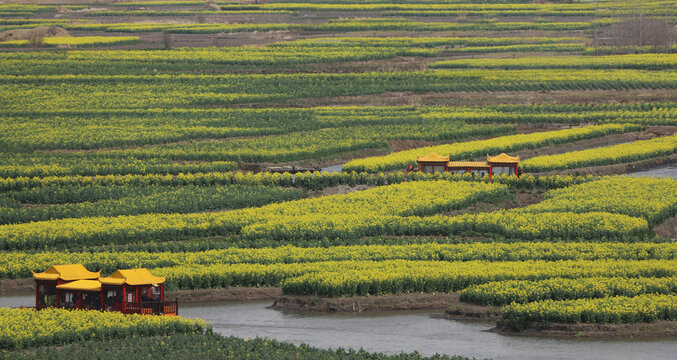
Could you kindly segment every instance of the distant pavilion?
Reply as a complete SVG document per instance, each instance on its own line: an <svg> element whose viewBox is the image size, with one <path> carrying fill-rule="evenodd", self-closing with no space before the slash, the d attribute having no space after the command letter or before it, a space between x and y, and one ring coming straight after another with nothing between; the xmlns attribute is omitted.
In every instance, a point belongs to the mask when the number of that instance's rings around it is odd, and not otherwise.
<svg viewBox="0 0 677 360"><path fill-rule="evenodd" d="M432 153L425 156L417 157L420 172L424 173L449 172L459 174L467 173L479 175L480 177L488 175L491 179L493 175L515 175L519 178L519 168L520 156L513 157L503 153L496 156L491 156L487 155L486 161L450 161L449 155L443 156Z"/></svg>

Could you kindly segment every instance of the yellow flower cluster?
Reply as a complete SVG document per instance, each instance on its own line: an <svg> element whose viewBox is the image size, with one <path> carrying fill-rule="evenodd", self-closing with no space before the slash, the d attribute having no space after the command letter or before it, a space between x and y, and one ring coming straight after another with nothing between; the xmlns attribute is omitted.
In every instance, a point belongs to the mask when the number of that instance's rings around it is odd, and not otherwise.
<svg viewBox="0 0 677 360"><path fill-rule="evenodd" d="M650 232L648 218L652 223L674 212L676 206L672 202L650 201L640 205L633 191L619 191L615 194L596 190L594 185L581 184L562 190L585 195L576 205L575 201L557 200L556 194L546 202L521 209L462 215L451 217L430 215L462 208L478 201L494 201L508 196L507 187L496 183L433 180L403 183L346 194L293 201L254 208L217 213L175 214L156 214L59 220L0 226L0 244L6 249L24 249L57 245L86 245L125 244L142 238L171 239L184 236L227 235L238 234L245 239L267 239L271 241L292 242L323 239L330 241L382 235L481 235L495 234L518 239L580 239L597 240L647 236ZM617 186L644 186L647 180L618 177L604 180ZM674 188L670 182L656 181L656 194L673 194ZM639 204L635 207L624 208L613 204Z"/></svg>
<svg viewBox="0 0 677 360"><path fill-rule="evenodd" d="M467 288L460 292L460 300L485 305L505 305L513 303L526 303L550 299L557 300L592 298L601 298L613 296L635 296L645 294L670 294L677 293L677 277L655 278L640 277L636 278L614 277L593 277L589 278L555 278L537 281L511 280L492 282Z"/></svg>
<svg viewBox="0 0 677 360"><path fill-rule="evenodd" d="M536 280L552 278L571 278L600 277L675 276L677 272L677 260L657 260L635 261L626 260L568 261L545 262L547 261L503 262L473 261L462 262L389 260L380 262L366 261L354 261L301 264L279 265L236 265L230 269L220 271L223 277L235 283L239 281L281 281L283 289L286 293L303 294L316 294L328 296L343 296L393 294L416 292L449 292L461 290L471 285L482 284L493 281L516 280ZM198 271L193 280L196 284L208 277L207 273L200 277L199 272L216 273L220 270L215 266L200 268L195 267L187 271ZM183 279L191 274L180 274L184 268L157 269L156 272ZM235 272L233 268L241 268L240 272Z"/></svg>
<svg viewBox="0 0 677 360"><path fill-rule="evenodd" d="M553 190L548 192L544 201L524 208L513 210L518 213L533 212L549 212L553 211L569 213L579 213L600 211L645 218L653 226L668 218L677 214L677 181L667 178L638 178L619 176L565 188Z"/></svg>
<svg viewBox="0 0 677 360"><path fill-rule="evenodd" d="M503 311L503 318L514 327L521 330L525 328L529 322L595 323L624 323L653 322L661 320L677 320L677 295L672 294L668 295L647 294L634 297L617 296L598 299L583 299L559 301L555 300L547 300L523 304L513 304L506 307Z"/></svg>
<svg viewBox="0 0 677 360"><path fill-rule="evenodd" d="M576 242L572 243L530 242L517 242L515 243L491 243L445 244L434 243L401 245L366 245L319 247L299 247L290 245L272 248L251 249L239 248L190 252L158 252L136 251L104 252L65 252L59 251L27 252L8 252L0 253L0 278L18 278L31 276L31 271L42 271L55 263L82 263L86 268L101 270L106 273L111 273L119 268L138 267L151 268L198 265L304 263L332 261L365 260L381 261L385 260L458 261L485 260L489 261L564 260L602 260L606 259L627 260L669 260L677 258L677 243L596 243Z"/></svg>
<svg viewBox="0 0 677 360"><path fill-rule="evenodd" d="M151 214L147 215L56 220L23 224L0 226L0 242L4 248L31 248L62 244L74 244L91 245L117 243L126 243L135 238L150 236L157 238L171 238L183 235L242 233L244 237L254 237L263 232L263 236L275 238L277 233L284 238L356 236L367 234L405 217L428 215L462 208L478 201L500 198L508 193L506 185L468 182L422 181L405 183L342 195L338 195L293 201L261 207L217 213L201 213L180 215ZM330 222L335 223L336 228L325 226ZM294 232L299 226L303 227L300 233Z"/></svg>
<svg viewBox="0 0 677 360"><path fill-rule="evenodd" d="M540 172L561 169L570 169L591 166L596 166L620 163L627 163L674 154L677 150L677 135L673 135L646 140L641 140L617 145L564 153L560 154L539 156L523 161L524 170L531 172Z"/></svg>
<svg viewBox="0 0 677 360"><path fill-rule="evenodd" d="M138 36L125 36L113 37L95 36L73 37L47 37L43 39L43 45L50 46L71 46L75 47L92 46L102 46L123 45L139 43L140 41ZM13 41L0 42L0 47L27 46L32 44L27 40L11 40Z"/></svg>
<svg viewBox="0 0 677 360"><path fill-rule="evenodd" d="M508 59L493 59L451 60L436 62L428 65L433 68L491 68L514 69L547 68L555 69L570 68L609 69L618 69L622 68L654 70L673 69L677 67L677 54L633 54L629 55L615 55L591 57L591 56L531 57L524 57Z"/></svg>
<svg viewBox="0 0 677 360"><path fill-rule="evenodd" d="M31 309L16 309L0 308L0 349L10 349L66 343L92 339L122 338L137 335L159 335L175 333L186 333L201 332L206 329L205 322L198 320L189 320L178 317L154 317L139 315L127 315L117 312L107 312L76 310L69 310L50 308L38 311Z"/></svg>
<svg viewBox="0 0 677 360"><path fill-rule="evenodd" d="M315 73L235 74L214 75L208 74L177 74L135 75L138 71L121 75L99 75L108 71L94 72L98 75L27 75L28 69L25 65L20 76L0 76L0 106L7 111L79 109L135 109L210 106L290 99L372 94L405 90L419 93L432 91L441 92L460 92L561 90L663 88L669 89L677 87L677 74L673 72L660 72L640 70L544 69L510 70L474 69L395 72L346 73L338 74Z"/></svg>

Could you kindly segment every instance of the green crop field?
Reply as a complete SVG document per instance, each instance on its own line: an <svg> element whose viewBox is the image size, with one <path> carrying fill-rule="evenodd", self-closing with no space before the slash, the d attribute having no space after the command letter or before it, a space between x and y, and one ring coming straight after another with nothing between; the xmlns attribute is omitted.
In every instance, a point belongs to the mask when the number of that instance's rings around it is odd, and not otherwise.
<svg viewBox="0 0 677 360"><path fill-rule="evenodd" d="M338 311L433 309L454 318L495 320L497 333L520 332L541 336L551 331L564 336L667 336L677 331L677 59L676 0L527 1L429 0L114 1L5 1L0 8L0 294L35 298L31 275L52 265L78 263L107 276L119 269L143 267L166 279L167 296L193 301L250 300L259 296L295 310ZM220 326L182 318L127 316L111 312L15 309L0 308L0 358L81 358L127 358L160 350L165 358L238 358L423 359L435 353L407 347L369 352L343 348L345 343L333 342L330 350L260 338L255 340L219 336ZM519 174L421 173L416 159L434 153L469 166L501 153L519 158ZM490 357L482 351L459 349L433 358Z"/></svg>

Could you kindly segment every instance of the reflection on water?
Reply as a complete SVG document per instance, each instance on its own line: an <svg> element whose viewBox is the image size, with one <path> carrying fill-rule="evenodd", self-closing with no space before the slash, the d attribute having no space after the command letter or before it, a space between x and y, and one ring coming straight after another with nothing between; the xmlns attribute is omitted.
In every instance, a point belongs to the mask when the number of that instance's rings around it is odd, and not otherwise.
<svg viewBox="0 0 677 360"><path fill-rule="evenodd" d="M677 165L668 165L665 166L648 170L630 173L627 175L634 176L660 177L670 177L677 180Z"/></svg>
<svg viewBox="0 0 677 360"><path fill-rule="evenodd" d="M670 359L677 353L677 341L663 339L639 341L551 339L501 335L485 331L493 326L493 322L455 321L431 317L441 311L408 311L369 313L341 313L319 314L281 312L267 308L272 302L237 302L194 305L186 304L181 307L182 317L201 318L211 322L215 330L221 334L252 338L258 336L269 337L298 344L303 342L313 346L327 348L351 347L390 353L418 351L429 356L436 353L461 355L479 358L510 359Z"/></svg>

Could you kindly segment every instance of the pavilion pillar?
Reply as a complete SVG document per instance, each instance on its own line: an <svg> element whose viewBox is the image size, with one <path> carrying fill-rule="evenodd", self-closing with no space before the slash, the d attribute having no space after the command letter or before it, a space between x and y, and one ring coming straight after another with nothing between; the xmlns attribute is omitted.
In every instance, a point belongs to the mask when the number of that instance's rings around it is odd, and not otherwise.
<svg viewBox="0 0 677 360"><path fill-rule="evenodd" d="M122 312L125 313L126 313L126 305L127 299L126 288L126 284L123 284L122 287Z"/></svg>
<svg viewBox="0 0 677 360"><path fill-rule="evenodd" d="M59 308L60 308L60 292L57 286L61 283L59 279L57 279L55 288L56 290L56 307Z"/></svg>
<svg viewBox="0 0 677 360"><path fill-rule="evenodd" d="M36 289L35 293L36 299L35 308L38 309L39 309L39 303L40 305L39 298L39 281L37 280L35 280L36 285Z"/></svg>
<svg viewBox="0 0 677 360"><path fill-rule="evenodd" d="M163 301L164 301L164 283L160 284L160 300Z"/></svg>

